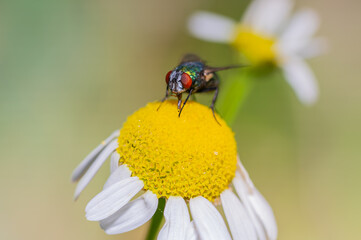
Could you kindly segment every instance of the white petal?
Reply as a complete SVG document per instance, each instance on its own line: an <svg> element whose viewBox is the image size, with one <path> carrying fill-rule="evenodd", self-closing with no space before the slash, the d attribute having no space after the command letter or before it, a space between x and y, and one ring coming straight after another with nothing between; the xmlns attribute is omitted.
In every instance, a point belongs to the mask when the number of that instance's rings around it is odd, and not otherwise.
<svg viewBox="0 0 361 240"><path fill-rule="evenodd" d="M233 180L233 184L237 193L242 201L255 227L257 233L260 239L277 239L278 230L277 229L277 225L272 209L264 198L259 192L256 188L250 191L241 175L236 171L236 176ZM266 238L264 230L266 231L268 238Z"/></svg>
<svg viewBox="0 0 361 240"><path fill-rule="evenodd" d="M119 164L120 155L118 155L120 154L116 151L112 153L110 160L110 171L111 173L118 168Z"/></svg>
<svg viewBox="0 0 361 240"><path fill-rule="evenodd" d="M182 197L175 197L171 196L168 200L164 211L165 223L158 235L158 240L185 240L186 231L188 226L190 223L190 219L186 202L184 200Z"/></svg>
<svg viewBox="0 0 361 240"><path fill-rule="evenodd" d="M269 204L259 192L256 188L250 190L246 184L240 173L236 172L236 176L233 180L233 184L237 193L245 207L256 229L257 234L258 234L260 239L268 239L264 235L264 229L265 229L269 239L274 240L272 239L277 239L277 224L272 210ZM261 222L262 226L259 226Z"/></svg>
<svg viewBox="0 0 361 240"><path fill-rule="evenodd" d="M191 213L195 223L197 231L199 234L201 239L213 240L217 240L221 239L224 240L231 239L226 226L220 214L210 201L204 198L199 196L190 200L190 207Z"/></svg>
<svg viewBox="0 0 361 240"><path fill-rule="evenodd" d="M188 28L191 34L198 38L209 41L225 43L228 43L233 40L235 32L235 27L236 25L234 21L230 19L216 14L205 12L200 12L195 13L191 16L188 22Z"/></svg>
<svg viewBox="0 0 361 240"><path fill-rule="evenodd" d="M105 189L117 182L122 181L122 180L130 177L131 176L131 172L127 166L128 165L124 165L126 164L119 166L116 170L112 172L112 173L109 177L104 185L103 189Z"/></svg>
<svg viewBox="0 0 361 240"><path fill-rule="evenodd" d="M123 180L112 185L105 189L97 195L87 204L86 209L86 218L91 221L97 221L102 220L108 217L113 214L129 202L131 198L135 196L144 186L143 182L136 177L131 177Z"/></svg>
<svg viewBox="0 0 361 240"><path fill-rule="evenodd" d="M317 100L318 96L318 86L315 77L313 73L309 67L303 60L296 57L291 57L281 66L283 70L285 78L292 88L299 99L302 103L308 105L313 104Z"/></svg>
<svg viewBox="0 0 361 240"><path fill-rule="evenodd" d="M104 220L100 221L100 226L104 229L107 234L118 234L130 231L134 229L139 227L151 219L157 209L158 204L158 200L157 196L150 191L148 191L138 198L128 203L114 214Z"/></svg>
<svg viewBox="0 0 361 240"><path fill-rule="evenodd" d="M240 183L236 183L237 187L237 189L235 185L235 187L243 202L253 222L257 222L255 228L257 229L258 235L263 236L264 236L264 232L259 224L259 220L258 222L256 218L257 213L253 211L252 203L252 199L256 194L256 193L260 194L258 190L255 187L246 170L238 157L237 160L240 172L236 172L236 178L241 179L240 180ZM277 227L276 222L272 213L273 219L273 222L269 225L272 225L273 233L270 234L277 236ZM270 210L272 212L272 210L266 201L268 207ZM235 179L235 182L239 180ZM244 193L240 193L241 190ZM262 225L266 225L263 222Z"/></svg>
<svg viewBox="0 0 361 240"><path fill-rule="evenodd" d="M264 197L260 194L258 190L256 190L253 194L249 196L249 200L257 215L263 224L265 228L270 240L273 240L277 239L277 235L278 233L276 221L272 209Z"/></svg>
<svg viewBox="0 0 361 240"><path fill-rule="evenodd" d="M185 239L188 240L198 240L200 239L196 227L194 223L194 221L193 221L189 223L187 228L186 237Z"/></svg>
<svg viewBox="0 0 361 240"><path fill-rule="evenodd" d="M251 191L253 190L251 189L255 189L255 187L252 181L249 176L248 172L247 171L240 160L239 156L237 154L237 164L239 168L239 171L243 179Z"/></svg>
<svg viewBox="0 0 361 240"><path fill-rule="evenodd" d="M254 228L253 224L246 210L240 200L236 197L234 193L229 190L225 190L221 195L221 200L222 204L229 227L231 231L233 240L257 240L257 235Z"/></svg>
<svg viewBox="0 0 361 240"><path fill-rule="evenodd" d="M302 58L307 58L305 59L311 58L324 54L328 52L329 46L328 42L325 38L319 37L311 39L303 48L301 48L297 54Z"/></svg>
<svg viewBox="0 0 361 240"><path fill-rule="evenodd" d="M185 239L188 240L196 240L200 239L198 235L197 231L193 220L192 222L190 222L187 228L186 237Z"/></svg>
<svg viewBox="0 0 361 240"><path fill-rule="evenodd" d="M117 139L115 139L111 141L97 157L95 160L86 172L77 185L74 195L74 199L78 198L80 194L89 183L94 176L109 156L117 147L118 146Z"/></svg>
<svg viewBox="0 0 361 240"><path fill-rule="evenodd" d="M232 182L236 191L244 206L253 224L257 234L259 240L266 240L268 239L262 223L260 221L256 215L253 208L250 203L248 198L249 194L252 194L253 190L254 189L250 189L239 172L236 172L236 175Z"/></svg>
<svg viewBox="0 0 361 240"><path fill-rule="evenodd" d="M313 10L307 9L309 10L302 10L298 12L293 16L288 25L280 37L277 47L281 50L284 55L296 54L309 43L312 37L317 30L319 26L319 19L317 14Z"/></svg>
<svg viewBox="0 0 361 240"><path fill-rule="evenodd" d="M99 145L86 156L83 161L79 164L73 172L71 177L72 181L76 181L80 179L84 174L89 167L93 162L101 150L110 143L110 141L119 136L120 131L119 130L115 130L112 134Z"/></svg>
<svg viewBox="0 0 361 240"><path fill-rule="evenodd" d="M256 0L252 1L245 14L242 20L242 23L249 26L257 32L270 35L274 35L288 16L293 5L293 1L287 0Z"/></svg>

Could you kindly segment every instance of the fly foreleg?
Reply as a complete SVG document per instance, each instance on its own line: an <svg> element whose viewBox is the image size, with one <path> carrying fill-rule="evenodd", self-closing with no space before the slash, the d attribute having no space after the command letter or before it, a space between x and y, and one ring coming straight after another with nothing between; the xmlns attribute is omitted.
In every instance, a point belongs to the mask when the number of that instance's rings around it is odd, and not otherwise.
<svg viewBox="0 0 361 240"><path fill-rule="evenodd" d="M178 117L180 117L182 111L188 100L191 95L193 90L191 89L189 92L189 93L185 100L181 109L180 109Z"/></svg>

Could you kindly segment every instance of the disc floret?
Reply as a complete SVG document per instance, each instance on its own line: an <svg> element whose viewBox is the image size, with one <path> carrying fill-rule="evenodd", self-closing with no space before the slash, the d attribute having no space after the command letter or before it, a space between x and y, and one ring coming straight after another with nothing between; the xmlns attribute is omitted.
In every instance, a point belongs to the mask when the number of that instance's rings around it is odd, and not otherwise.
<svg viewBox="0 0 361 240"><path fill-rule="evenodd" d="M132 174L144 182L144 189L150 190L159 197L181 196L186 199L202 196L212 201L219 196L221 192L228 188L234 176L237 160L237 150L233 132L218 115L219 124L214 120L211 109L195 102L190 103L179 118L175 101L166 101L158 111L159 102L151 103L139 110L129 117L122 129L118 140L119 146L117 150L120 155L120 163L128 166Z"/></svg>

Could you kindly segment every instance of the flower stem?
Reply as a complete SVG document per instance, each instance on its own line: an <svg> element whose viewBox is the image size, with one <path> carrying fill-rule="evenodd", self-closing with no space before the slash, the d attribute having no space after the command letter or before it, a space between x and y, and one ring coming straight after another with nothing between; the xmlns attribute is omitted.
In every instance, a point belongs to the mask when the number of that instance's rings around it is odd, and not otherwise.
<svg viewBox="0 0 361 240"><path fill-rule="evenodd" d="M150 227L147 235L146 240L155 240L157 236L158 231L163 218L163 214L165 205L165 198L159 198L158 203L158 208L153 217L152 218Z"/></svg>
<svg viewBox="0 0 361 240"><path fill-rule="evenodd" d="M224 89L220 96L217 106L217 110L221 113L220 114L227 123L228 125L232 126L240 110L248 95L253 88L254 82L252 78L252 74L245 70L241 75L235 75L229 79L228 83L225 83Z"/></svg>

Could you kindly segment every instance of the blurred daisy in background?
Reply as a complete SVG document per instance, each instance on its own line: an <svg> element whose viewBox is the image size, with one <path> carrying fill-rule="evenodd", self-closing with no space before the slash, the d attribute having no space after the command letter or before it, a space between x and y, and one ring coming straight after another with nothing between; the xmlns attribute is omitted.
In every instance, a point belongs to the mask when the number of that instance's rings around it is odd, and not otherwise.
<svg viewBox="0 0 361 240"><path fill-rule="evenodd" d="M75 193L76 199L110 155L111 174L104 186L103 190L90 201L86 207L86 218L91 221L98 221L107 234L118 234L132 230L142 225L152 218L159 207L160 199L166 199L164 213L165 223L159 232L158 239L164 240L205 239L209 240L246 239L277 239L277 226L272 209L264 198L255 187L237 156L236 144L233 133L224 121L217 115L221 126L215 121L209 108L195 102L190 102L179 119L176 101L166 101L158 111L159 102L151 103L136 112L128 118L121 130L116 131L89 154L73 172L72 181L79 181ZM224 218L219 211L224 212Z"/></svg>
<svg viewBox="0 0 361 240"><path fill-rule="evenodd" d="M290 12L293 5L293 1L287 0L254 0L250 5L244 14L240 22L233 21L232 19L212 13L206 12L197 12L190 17L188 24L188 28L191 34L197 38L209 41L229 44L233 46L251 66L260 67L271 64L279 67L282 71L285 78L296 94L301 102L305 104L312 104L318 99L318 86L314 74L304 60L318 55L325 50L325 44L322 38L312 38L319 25L319 20L317 14L311 9L300 10L290 17Z"/></svg>

